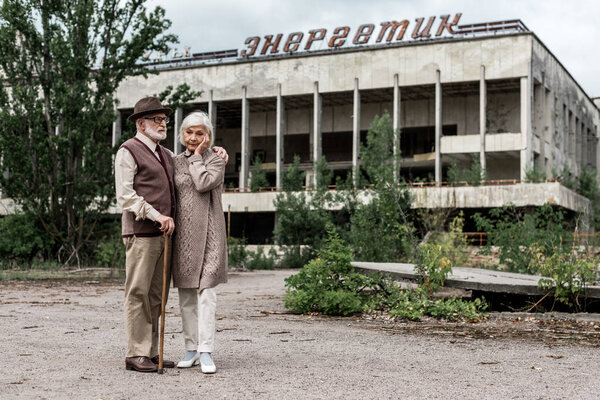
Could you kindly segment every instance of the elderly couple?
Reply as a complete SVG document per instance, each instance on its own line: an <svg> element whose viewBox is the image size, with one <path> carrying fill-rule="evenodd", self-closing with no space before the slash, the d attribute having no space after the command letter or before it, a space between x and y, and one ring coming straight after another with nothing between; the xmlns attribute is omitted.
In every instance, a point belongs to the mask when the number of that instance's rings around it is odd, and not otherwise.
<svg viewBox="0 0 600 400"><path fill-rule="evenodd" d="M214 347L216 300L216 286L227 281L227 253L225 223L222 209L221 194L228 155L223 148L212 147L213 128L208 116L202 112L193 112L183 120L179 134L186 151L176 156L158 143L165 138L171 109L163 107L156 97L146 97L137 102L129 120L136 124L137 132L134 138L127 140L118 150L115 160L116 199L122 210L122 234L126 249L125 322L127 341L126 369L144 372L155 372L158 368L158 321L160 317L165 233L168 241L173 234L172 274L174 286L178 288L185 344L187 352L177 366L183 368L200 364L203 373L214 373L216 368L211 356ZM171 368L176 365L173 361L163 360L163 367Z"/></svg>

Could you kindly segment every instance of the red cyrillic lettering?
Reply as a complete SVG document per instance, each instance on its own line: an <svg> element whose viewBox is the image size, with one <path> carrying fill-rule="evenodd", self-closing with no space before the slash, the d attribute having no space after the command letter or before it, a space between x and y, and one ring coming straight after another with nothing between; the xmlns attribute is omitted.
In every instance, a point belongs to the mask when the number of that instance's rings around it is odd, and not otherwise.
<svg viewBox="0 0 600 400"><path fill-rule="evenodd" d="M309 37L307 41L304 50L309 50L311 46L314 41L323 40L326 34L327 30L322 28L320 29L309 30ZM320 35L316 34L320 33Z"/></svg>
<svg viewBox="0 0 600 400"><path fill-rule="evenodd" d="M380 43L385 35L386 31L390 28L386 41L389 42L392 40L395 33L398 27L402 26L396 40L402 40L406 30L409 24L409 20L404 20L400 22L396 21L386 22L381 22L381 29L378 37L376 43Z"/></svg>
<svg viewBox="0 0 600 400"><path fill-rule="evenodd" d="M272 41L273 37L273 35L269 35L265 36L265 42L262 49L261 54L261 55L265 55L270 47L271 47L271 49L270 53L273 54L278 53L278 48L281 38L282 38L282 34L278 34L274 42Z"/></svg>
<svg viewBox="0 0 600 400"><path fill-rule="evenodd" d="M283 48L284 53L285 52L293 52L297 51L301 42L303 38L303 33L301 32L294 32L289 35L287 40Z"/></svg>
<svg viewBox="0 0 600 400"><path fill-rule="evenodd" d="M427 38L431 37L430 30L435 19L435 16L431 16L433 17L430 17L428 22L424 29L420 32L419 31L420 28L424 20L424 18L417 18L416 20L417 24L412 34L412 38L414 39L422 37L423 38Z"/></svg>
<svg viewBox="0 0 600 400"><path fill-rule="evenodd" d="M350 27L345 26L343 27L338 27L333 31L334 35L335 36L332 36L328 44L329 47L338 47L342 46L345 42L345 38L347 37L350 30Z"/></svg>
<svg viewBox="0 0 600 400"><path fill-rule="evenodd" d="M375 27L373 24L362 24L358 29L353 41L353 44L367 44Z"/></svg>
<svg viewBox="0 0 600 400"><path fill-rule="evenodd" d="M462 13L457 13L452 23L448 24L447 22L450 16L451 15L445 15L441 16L442 20L438 29L436 36L440 36L446 28L451 34L455 34L457 32L453 30L453 27L457 25L462 15Z"/></svg>
<svg viewBox="0 0 600 400"><path fill-rule="evenodd" d="M260 41L260 37L251 37L246 39L245 44L248 45L249 52L245 51L247 50L242 50L240 54L242 57L246 57L253 56L255 53L257 49L258 45Z"/></svg>

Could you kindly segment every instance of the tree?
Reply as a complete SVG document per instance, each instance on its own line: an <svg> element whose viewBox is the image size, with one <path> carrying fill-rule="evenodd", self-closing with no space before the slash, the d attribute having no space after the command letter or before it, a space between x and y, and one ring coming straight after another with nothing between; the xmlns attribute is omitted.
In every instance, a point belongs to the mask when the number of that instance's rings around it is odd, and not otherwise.
<svg viewBox="0 0 600 400"><path fill-rule="evenodd" d="M394 134L391 118L387 112L380 117L375 117L367 134L367 146L361 146L361 156L363 176L361 185L368 184L372 188L368 192L371 199L368 203L353 201L345 202L353 206L349 211L350 217L350 224L349 241L356 259L364 261L400 261L410 254L410 245L407 232L413 228L404 217L410 213L411 202L408 190L395 180L394 166L399 164L398 159L394 163L394 158L399 156L393 152Z"/></svg>
<svg viewBox="0 0 600 400"><path fill-rule="evenodd" d="M114 181L112 173L112 150L110 142L110 127L115 117L115 91L125 78L153 73L138 62L146 51L168 51L168 45L177 42L177 37L165 33L171 24L160 6L150 11L146 9L144 0L108 0L100 1L78 0L5 0L0 7L0 117L3 122L0 126L0 154L5 173L0 179L3 191L29 213L39 220L54 243L54 250L59 260L68 263L79 260L79 252L92 235L97 221L114 199Z"/></svg>
<svg viewBox="0 0 600 400"><path fill-rule="evenodd" d="M261 158L257 155L253 161L253 166L252 175L250 183L250 188L251 192L257 192L263 187L268 187L269 183L267 178L266 173L262 166L262 162Z"/></svg>
<svg viewBox="0 0 600 400"><path fill-rule="evenodd" d="M295 155L293 164L287 168L282 177L282 191L276 197L274 203L277 213L277 225L273 232L276 242L284 247L284 258L281 264L286 267L301 267L314 257L326 235L326 224L331 221L331 214L327 209L327 203L332 199L328 192L328 183L324 185L318 185L315 191L308 193L302 190L306 172L300 172L300 158ZM320 162L322 172L327 170L326 163L324 159Z"/></svg>

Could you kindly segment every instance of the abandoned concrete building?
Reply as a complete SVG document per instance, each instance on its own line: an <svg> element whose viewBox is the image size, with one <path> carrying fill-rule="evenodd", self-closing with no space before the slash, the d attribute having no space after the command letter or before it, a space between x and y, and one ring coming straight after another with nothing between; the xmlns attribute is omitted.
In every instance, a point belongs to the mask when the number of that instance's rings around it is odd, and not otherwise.
<svg viewBox="0 0 600 400"><path fill-rule="evenodd" d="M489 208L511 203L518 205L539 205L550 202L574 211L583 211L590 206L586 199L556 182L534 185L523 182L529 169L536 168L550 178L567 168L577 176L584 168L597 169L599 155L598 151L599 101L594 102L537 36L517 20L498 23L456 26L451 35L436 37L418 37L411 41L390 41L394 31L384 43L365 44L356 38L370 30L361 25L354 42L359 45L298 52L279 51L284 42L281 37L249 38L252 50L205 53L151 64L159 74L128 79L118 90L120 116L113 126L113 144L128 130L126 120L138 98L184 83L203 94L190 106L176 110L166 145L177 154L182 151L176 132L186 114L199 109L208 112L215 128L215 144L227 148L231 158L226 170L225 184L238 190L224 193L224 208L236 217L235 221L245 220L245 236L253 229L271 231L274 221L273 192L247 193L254 157L260 156L271 186L279 188L282 174L295 155L299 156L309 184L313 174L314 163L322 154L337 177L349 175L360 162L359 148L374 117L389 112L395 129L400 129L401 176L407 181L432 180L433 184L422 188L414 187L415 207ZM478 187L447 187L444 183L452 159L467 166L474 156L479 160L490 182ZM285 41L285 51L299 37L295 32ZM319 40L314 30L309 39ZM265 55L254 55L257 48Z"/></svg>

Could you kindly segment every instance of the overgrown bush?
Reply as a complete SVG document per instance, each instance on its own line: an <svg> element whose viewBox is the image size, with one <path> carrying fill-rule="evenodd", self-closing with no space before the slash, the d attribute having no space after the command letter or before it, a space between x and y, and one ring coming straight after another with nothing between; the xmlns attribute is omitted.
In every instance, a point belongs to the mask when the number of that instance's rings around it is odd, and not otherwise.
<svg viewBox="0 0 600 400"><path fill-rule="evenodd" d="M291 268L289 269L301 268L305 265L311 260L316 257L316 252L312 247L306 246L282 246L283 254L280 259L277 265L278 268Z"/></svg>
<svg viewBox="0 0 600 400"><path fill-rule="evenodd" d="M456 298L440 299L434 299L424 295L418 291L403 291L396 305L389 311L390 315L410 320L418 321L427 315L437 318L453 321L462 320L466 320L472 322L477 322L486 318L485 310L487 309L487 303L483 300L479 298L469 301Z"/></svg>
<svg viewBox="0 0 600 400"><path fill-rule="evenodd" d="M35 257L44 259L48 257L53 245L53 241L44 230L35 215L27 213L13 214L0 218L0 258L5 266L10 267L20 263L25 263L30 264Z"/></svg>
<svg viewBox="0 0 600 400"><path fill-rule="evenodd" d="M471 162L469 168L463 168L459 167L456 158L453 158L447 172L447 181L453 186L465 185L474 186L479 186L482 182L482 181L487 179L487 172L482 168L479 156L475 155L471 155Z"/></svg>
<svg viewBox="0 0 600 400"><path fill-rule="evenodd" d="M561 184L568 188L572 190L577 190L577 179L571 170L568 164L564 164L561 170L557 171L553 169L553 175L559 180Z"/></svg>
<svg viewBox="0 0 600 400"><path fill-rule="evenodd" d="M529 249L529 255L532 261L529 266L532 273L544 276L538 283L540 288L547 291L552 294L555 299L567 305L576 311L580 311L585 308L585 304L580 301L581 296L585 296L587 287L598 280L598 266L600 263L600 259L596 257L589 257L585 254L579 253L575 251L568 252L562 252L555 248L549 251L536 244Z"/></svg>
<svg viewBox="0 0 600 400"><path fill-rule="evenodd" d="M328 229L329 235L317 258L312 260L297 274L286 279L285 307L299 313L319 312L329 315L340 315L345 316L363 312L384 311L398 317L413 320L419 320L425 315L454 320L464 319L473 321L485 318L484 312L486 305L484 301L478 299L471 302L458 299L446 299L436 300L431 297L429 291L422 287L416 290L403 290L399 284L379 274L364 275L356 272L351 264L352 252L330 225Z"/></svg>
<svg viewBox="0 0 600 400"><path fill-rule="evenodd" d="M427 243L441 246L444 250L444 256L447 257L452 265L463 265L468 261L467 250L467 239L463 232L464 226L464 215L461 210L450 222L446 228L446 223L453 211L452 209L424 209L417 212L424 230L423 243Z"/></svg>
<svg viewBox="0 0 600 400"><path fill-rule="evenodd" d="M245 268L248 256L246 249L246 242L245 238L240 239L229 237L227 238L228 254L228 262L229 266L241 268Z"/></svg>
<svg viewBox="0 0 600 400"><path fill-rule="evenodd" d="M261 188L270 186L266 176L266 173L262 166L262 161L260 157L256 156L253 161L253 166L251 178L250 183L250 188L251 192L258 192Z"/></svg>
<svg viewBox="0 0 600 400"><path fill-rule="evenodd" d="M125 269L125 248L122 237L119 233L118 235L104 237L101 241L98 242L94 251L94 260L98 266L120 269Z"/></svg>
<svg viewBox="0 0 600 400"><path fill-rule="evenodd" d="M250 270L255 270L259 269L264 270L271 270L275 268L277 262L278 256L275 250L272 247L266 254L262 248L259 248L255 251L247 251L248 257L246 263L246 267Z"/></svg>
<svg viewBox="0 0 600 400"><path fill-rule="evenodd" d="M554 252L567 253L571 251L572 243L568 229L568 224L564 212L547 204L532 210L517 209L513 206L492 209L487 217L477 212L474 217L478 230L487 232L487 245L481 251L486 254L490 254L492 246L497 246L499 253L499 262L512 272L527 273L531 270L530 265L532 261L529 250L535 245L546 256L551 256Z"/></svg>
<svg viewBox="0 0 600 400"><path fill-rule="evenodd" d="M428 293L431 294L443 286L446 279L452 268L449 256L449 248L438 244L426 243L418 248L417 253L417 258L415 264L415 269L419 280L419 284L423 285Z"/></svg>
<svg viewBox="0 0 600 400"><path fill-rule="evenodd" d="M526 168L525 175L525 180L530 182L533 183L537 183L544 182L546 179L546 175L545 171L540 168L539 166L531 164Z"/></svg>
<svg viewBox="0 0 600 400"><path fill-rule="evenodd" d="M298 274L290 276L286 280L287 291L285 297L285 307L300 313L315 312L322 312L329 315L351 315L363 310L364 293L365 289L376 289L377 283L381 283L382 278L367 276L355 272L351 264L352 255L351 251L335 232L330 227L330 234L325 244L318 252L318 257L310 261Z"/></svg>
<svg viewBox="0 0 600 400"><path fill-rule="evenodd" d="M282 184L283 191L277 195L274 204L277 211L277 224L273 232L276 244L284 246L284 255L280 265L287 268L301 268L306 262L314 257L316 249L320 248L326 233L326 225L332 221L332 214L327 210L327 206L333 199L333 195L329 192L328 187L332 174L327 168L325 159L321 157L319 164L318 185L310 192L302 191L305 173L300 171L300 159L295 155L293 164L283 173Z"/></svg>
<svg viewBox="0 0 600 400"><path fill-rule="evenodd" d="M399 156L394 153L393 145L394 141L394 132L390 115L386 112L381 117L376 116L370 126L367 136L366 145L361 146L361 175L359 187L368 185L369 189L366 194L370 197L370 201L366 203L357 199L354 191L348 190L340 193L345 199L337 200L346 205L350 221L350 227L347 237L356 259L364 261L384 261L388 262L405 260L410 254L411 248L408 239L409 232L415 228L402 216L412 214L410 192L397 181L394 165L399 164Z"/></svg>

